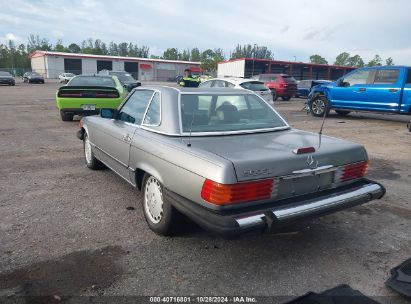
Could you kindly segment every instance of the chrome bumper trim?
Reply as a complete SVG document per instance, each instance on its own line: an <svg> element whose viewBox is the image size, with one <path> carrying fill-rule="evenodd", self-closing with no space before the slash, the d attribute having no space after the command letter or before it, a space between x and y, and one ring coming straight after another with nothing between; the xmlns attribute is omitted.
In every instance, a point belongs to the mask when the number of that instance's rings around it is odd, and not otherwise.
<svg viewBox="0 0 411 304"><path fill-rule="evenodd" d="M366 202L376 197L373 196L384 193L384 189L378 184L372 183L361 186L361 187L349 192L340 194L317 200L310 200L297 203L279 208L274 208L266 212L272 212L274 216L279 222L286 221L301 217L317 214L335 208L342 207L345 205L349 205L354 202L358 201L359 203ZM259 226L265 226L264 213L261 213L235 219L239 226L243 229Z"/></svg>

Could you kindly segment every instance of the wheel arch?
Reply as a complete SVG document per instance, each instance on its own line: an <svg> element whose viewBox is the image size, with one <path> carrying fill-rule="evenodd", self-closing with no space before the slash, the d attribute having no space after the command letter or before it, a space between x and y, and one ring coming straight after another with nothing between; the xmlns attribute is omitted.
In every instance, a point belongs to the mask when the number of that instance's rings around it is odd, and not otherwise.
<svg viewBox="0 0 411 304"><path fill-rule="evenodd" d="M153 167L147 164L138 164L138 166L136 166L135 173L135 183L137 188L141 191L144 178L145 174L148 174L156 178L160 183L164 185L164 181L160 172Z"/></svg>

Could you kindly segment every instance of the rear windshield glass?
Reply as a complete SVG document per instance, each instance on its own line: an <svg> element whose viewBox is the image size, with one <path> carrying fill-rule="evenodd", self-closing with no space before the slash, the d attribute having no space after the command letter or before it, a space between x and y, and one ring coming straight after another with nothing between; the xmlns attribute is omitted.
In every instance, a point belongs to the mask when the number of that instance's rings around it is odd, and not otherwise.
<svg viewBox="0 0 411 304"><path fill-rule="evenodd" d="M111 72L111 75L113 75L117 76L120 81L123 82L134 82L135 80L132 76L131 74L125 73L119 73Z"/></svg>
<svg viewBox="0 0 411 304"><path fill-rule="evenodd" d="M245 89L246 89L254 91L268 91L269 89L261 82L256 81L254 82L246 82L239 85Z"/></svg>
<svg viewBox="0 0 411 304"><path fill-rule="evenodd" d="M282 76L282 77L284 81L284 82L289 83L296 83L296 81L294 77L290 76Z"/></svg>
<svg viewBox="0 0 411 304"><path fill-rule="evenodd" d="M7 72L0 71L0 76L11 76L11 74Z"/></svg>
<svg viewBox="0 0 411 304"><path fill-rule="evenodd" d="M115 87L115 83L111 77L91 76L79 76L74 78L67 84L70 86L106 86Z"/></svg>
<svg viewBox="0 0 411 304"><path fill-rule="evenodd" d="M253 130L282 127L287 126L281 117L268 105L260 98L253 94L225 95L213 95L181 94L181 115L183 132L216 132L239 131Z"/></svg>
<svg viewBox="0 0 411 304"><path fill-rule="evenodd" d="M267 82L269 81L273 82L277 81L277 76L272 74L261 74L259 77L259 79Z"/></svg>

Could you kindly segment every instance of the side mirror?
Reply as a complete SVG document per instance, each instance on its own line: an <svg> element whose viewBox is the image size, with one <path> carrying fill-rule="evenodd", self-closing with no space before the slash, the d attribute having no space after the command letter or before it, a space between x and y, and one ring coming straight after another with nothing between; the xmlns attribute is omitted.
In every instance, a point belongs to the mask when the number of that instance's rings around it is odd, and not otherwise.
<svg viewBox="0 0 411 304"><path fill-rule="evenodd" d="M112 119L116 119L117 117L117 111L116 109L104 108L100 110L100 116L103 118Z"/></svg>

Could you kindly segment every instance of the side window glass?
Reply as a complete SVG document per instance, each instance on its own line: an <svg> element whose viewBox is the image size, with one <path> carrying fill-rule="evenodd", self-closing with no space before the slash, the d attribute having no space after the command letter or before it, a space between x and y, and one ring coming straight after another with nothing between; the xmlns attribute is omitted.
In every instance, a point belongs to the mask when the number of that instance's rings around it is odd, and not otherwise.
<svg viewBox="0 0 411 304"><path fill-rule="evenodd" d="M224 88L225 86L223 81L217 80L214 82L213 88L214 87Z"/></svg>
<svg viewBox="0 0 411 304"><path fill-rule="evenodd" d="M235 87L235 85L229 82L225 81L225 86L229 88Z"/></svg>
<svg viewBox="0 0 411 304"><path fill-rule="evenodd" d="M154 92L150 90L136 90L129 98L126 102L121 109L119 113L119 120L135 124L140 125L143 119L143 117L149 102Z"/></svg>
<svg viewBox="0 0 411 304"><path fill-rule="evenodd" d="M343 82L344 86L349 87L347 86L363 85L368 83L368 81L370 74L370 70L360 70L344 78Z"/></svg>
<svg viewBox="0 0 411 304"><path fill-rule="evenodd" d="M374 84L392 84L396 82L397 82L399 75L399 69L378 69L375 76Z"/></svg>
<svg viewBox="0 0 411 304"><path fill-rule="evenodd" d="M206 81L202 83L199 85L199 87L204 88L210 88L213 82L214 81Z"/></svg>
<svg viewBox="0 0 411 304"><path fill-rule="evenodd" d="M153 97L149 107L146 114L143 124L148 125L153 125L157 126L160 125L161 119L161 102L160 93L156 92Z"/></svg>
<svg viewBox="0 0 411 304"><path fill-rule="evenodd" d="M408 73L407 82L405 83L410 84L411 84L411 68L408 69Z"/></svg>

